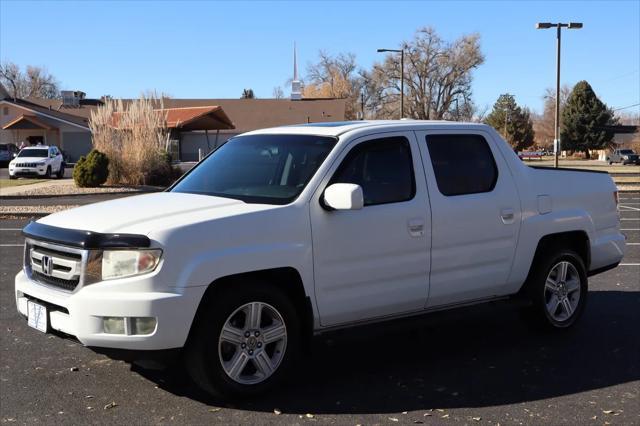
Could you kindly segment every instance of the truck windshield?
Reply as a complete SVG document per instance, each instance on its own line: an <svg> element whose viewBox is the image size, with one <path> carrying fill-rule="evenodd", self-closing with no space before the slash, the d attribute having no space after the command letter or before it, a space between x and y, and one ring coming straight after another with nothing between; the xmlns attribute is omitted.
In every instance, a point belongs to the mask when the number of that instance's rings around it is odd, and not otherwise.
<svg viewBox="0 0 640 426"><path fill-rule="evenodd" d="M203 194L238 199L249 203L288 204L297 198L335 144L337 138L307 135L277 135L249 135L232 138L198 165L172 188L172 192Z"/></svg>
<svg viewBox="0 0 640 426"><path fill-rule="evenodd" d="M16 156L18 157L22 157L43 158L47 158L48 156L48 149L24 149L20 151L20 153Z"/></svg>
<svg viewBox="0 0 640 426"><path fill-rule="evenodd" d="M625 150L620 150L620 154L624 155L633 154L634 154L634 151L630 149L623 149Z"/></svg>

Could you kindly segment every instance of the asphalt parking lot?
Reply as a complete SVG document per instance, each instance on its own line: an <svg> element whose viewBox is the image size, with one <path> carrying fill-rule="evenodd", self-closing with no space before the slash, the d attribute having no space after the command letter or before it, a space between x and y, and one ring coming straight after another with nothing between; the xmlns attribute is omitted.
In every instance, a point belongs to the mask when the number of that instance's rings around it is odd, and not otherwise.
<svg viewBox="0 0 640 426"><path fill-rule="evenodd" d="M618 268L591 278L588 304L580 324L569 332L548 334L530 329L513 306L493 304L327 335L317 339L312 356L304 359L285 386L255 401L228 403L207 397L192 386L178 366L165 371L147 370L99 355L77 343L30 329L17 313L13 297L13 275L21 268L23 239L19 231L27 220L0 220L0 422L10 424L158 424L170 423L193 424L217 423L228 424L446 424L640 424L640 193L621 193L622 232L627 236L627 254Z"/></svg>

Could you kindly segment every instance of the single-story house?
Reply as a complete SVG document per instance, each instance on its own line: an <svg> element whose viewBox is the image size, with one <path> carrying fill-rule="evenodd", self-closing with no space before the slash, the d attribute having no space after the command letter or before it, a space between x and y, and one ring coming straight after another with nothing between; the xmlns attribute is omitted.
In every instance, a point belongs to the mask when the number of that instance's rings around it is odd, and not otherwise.
<svg viewBox="0 0 640 426"><path fill-rule="evenodd" d="M19 146L23 143L27 145L48 144L58 146L65 154L70 162L75 162L81 156L89 152L91 148L91 134L88 124L88 119L84 117L41 105L27 100L10 98L4 94L0 94L0 143L12 143Z"/></svg>
<svg viewBox="0 0 640 426"><path fill-rule="evenodd" d="M168 110L181 110L185 113L197 116L208 108L221 109L233 125L214 130L210 127L185 126L184 124L171 127L171 143L170 148L173 153L173 157L182 161L197 161L199 149L206 153L222 144L231 137L246 132L262 128L311 122L341 121L345 119L346 99L308 99L304 98L262 99L182 99L164 98L163 107ZM92 110L103 104L102 100L84 98L84 92L66 92L79 95L76 99L68 96L63 99L30 99L18 102L28 103L45 111L52 111L60 116L73 116L86 126ZM71 156L72 161L85 154L90 150L90 143L79 143L77 149L64 143L66 136L63 135L61 148L66 152L75 153ZM202 121L196 123L202 125Z"/></svg>
<svg viewBox="0 0 640 426"><path fill-rule="evenodd" d="M198 161L198 151L202 150L206 153L216 148L233 136L257 129L312 122L344 121L345 116L346 99L303 99L298 100L286 99L164 99L164 108L190 108L215 105L221 108L233 122L234 128L222 129L212 138L210 132L208 138L205 131L180 132L179 151L181 161Z"/></svg>

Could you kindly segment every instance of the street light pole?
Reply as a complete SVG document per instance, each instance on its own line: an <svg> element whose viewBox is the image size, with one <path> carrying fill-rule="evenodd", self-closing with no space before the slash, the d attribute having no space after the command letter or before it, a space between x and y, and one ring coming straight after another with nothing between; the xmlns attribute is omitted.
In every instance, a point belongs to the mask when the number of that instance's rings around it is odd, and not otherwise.
<svg viewBox="0 0 640 426"><path fill-rule="evenodd" d="M401 97L400 114L400 118L404 118L404 49L377 49L377 53L386 52L393 52L401 54L401 87L400 92Z"/></svg>
<svg viewBox="0 0 640 426"><path fill-rule="evenodd" d="M556 82L555 116L554 127L554 165L557 169L559 165L559 153L561 149L560 136L560 86L561 54L561 28L565 27L569 29L579 29L583 27L582 23L544 23L536 23L536 29L546 29L555 27L557 30L557 35Z"/></svg>
<svg viewBox="0 0 640 426"><path fill-rule="evenodd" d="M561 58L561 27L559 24L557 27L557 56L556 60L557 64L556 81L556 95L555 110L554 133L555 146L558 146L555 150L554 157L554 167L558 168L559 164L560 140L560 74L561 66L560 68Z"/></svg>

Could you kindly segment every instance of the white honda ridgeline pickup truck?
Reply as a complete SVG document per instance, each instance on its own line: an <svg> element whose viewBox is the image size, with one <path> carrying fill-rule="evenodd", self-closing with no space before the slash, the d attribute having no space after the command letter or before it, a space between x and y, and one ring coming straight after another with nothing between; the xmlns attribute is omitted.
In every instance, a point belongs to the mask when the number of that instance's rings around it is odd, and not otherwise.
<svg viewBox="0 0 640 426"><path fill-rule="evenodd" d="M334 329L513 297L527 298L529 313L548 328L563 329L573 325L585 309L588 276L616 267L623 257L625 241L619 229L616 186L606 173L527 167L493 129L485 125L418 121L362 121L299 125L255 131L232 138L165 191L93 204L50 215L25 226L25 268L14 278L17 307L35 329L74 336L84 345L115 356L143 359L165 349L180 352L194 381L209 393L236 396L253 395L277 383L310 335Z"/></svg>

